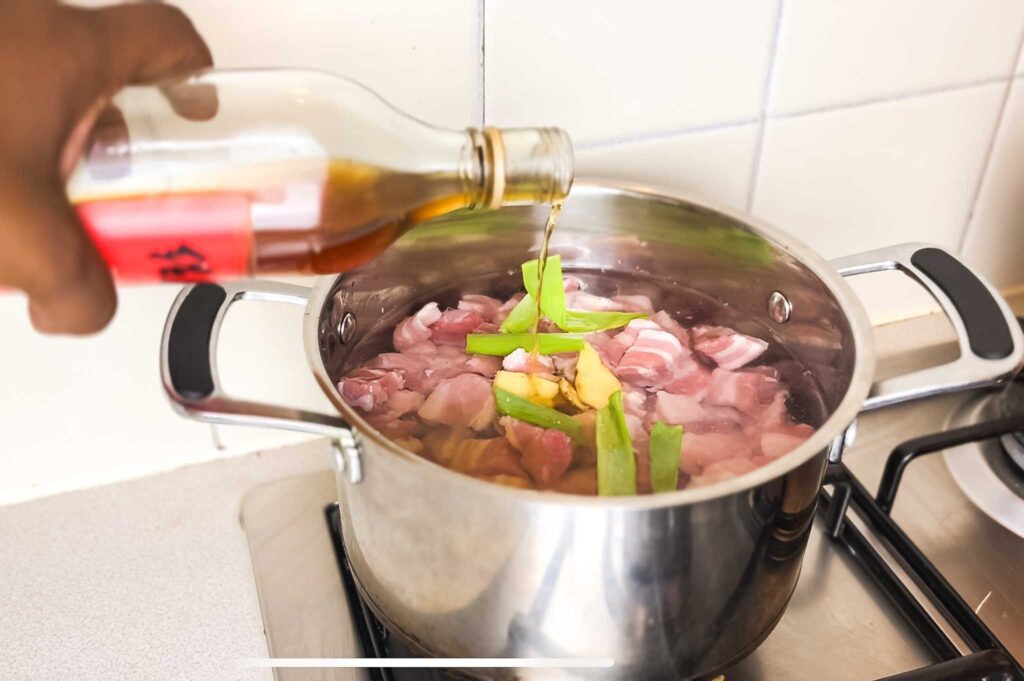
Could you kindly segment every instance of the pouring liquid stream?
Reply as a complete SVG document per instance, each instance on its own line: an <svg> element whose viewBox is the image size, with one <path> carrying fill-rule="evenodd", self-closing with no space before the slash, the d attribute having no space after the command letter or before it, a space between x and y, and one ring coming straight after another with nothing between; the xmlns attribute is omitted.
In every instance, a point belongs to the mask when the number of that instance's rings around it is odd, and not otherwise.
<svg viewBox="0 0 1024 681"><path fill-rule="evenodd" d="M541 317L541 303L543 291L544 274L549 247L550 238L562 208L562 202L553 202L550 208L549 215L545 226L538 265L538 276L537 297L535 302L536 308L536 313L531 332L534 337L533 348L531 352L531 359L535 361L539 353L539 340L537 336Z"/></svg>

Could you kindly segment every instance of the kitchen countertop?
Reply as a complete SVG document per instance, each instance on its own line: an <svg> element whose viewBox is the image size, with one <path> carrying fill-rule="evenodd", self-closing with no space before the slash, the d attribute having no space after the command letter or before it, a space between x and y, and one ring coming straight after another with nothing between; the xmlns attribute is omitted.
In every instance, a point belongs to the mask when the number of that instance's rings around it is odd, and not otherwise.
<svg viewBox="0 0 1024 681"><path fill-rule="evenodd" d="M81 681L104 679L216 681L272 679L271 671L236 667L237 658L268 656L246 537L239 523L240 503L246 492L261 483L328 467L327 441L315 441L284 448L182 468L173 472L0 508L0 614L0 652L5 680L75 679Z"/></svg>
<svg viewBox="0 0 1024 681"><path fill-rule="evenodd" d="M246 492L263 483L329 468L326 441L318 440L245 456L194 465L167 473L0 508L0 572L5 586L0 592L0 642L7 679L75 678L79 680L100 679L271 679L270 671L238 668L237 659L268 655L246 539L239 522L240 503ZM949 345L953 333L946 319L933 315L875 329L880 352L879 374L884 375L897 357L934 344Z"/></svg>

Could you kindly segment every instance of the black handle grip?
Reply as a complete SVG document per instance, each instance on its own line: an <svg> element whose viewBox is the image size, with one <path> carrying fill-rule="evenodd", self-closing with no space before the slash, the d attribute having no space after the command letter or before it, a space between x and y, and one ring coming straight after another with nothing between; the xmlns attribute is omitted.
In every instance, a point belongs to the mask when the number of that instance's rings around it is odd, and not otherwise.
<svg viewBox="0 0 1024 681"><path fill-rule="evenodd" d="M922 248L911 256L911 263L932 280L949 298L962 319L968 338L970 347L974 354L985 359L993 360L1007 358L1013 351L1013 340L1004 315L990 291L970 269L944 251L934 248Z"/></svg>
<svg viewBox="0 0 1024 681"><path fill-rule="evenodd" d="M200 400L212 394L215 388L210 359L210 343L217 315L226 297L226 292L220 285L203 283L194 286L180 305L171 326L168 341L168 367L171 384L177 394L188 400Z"/></svg>

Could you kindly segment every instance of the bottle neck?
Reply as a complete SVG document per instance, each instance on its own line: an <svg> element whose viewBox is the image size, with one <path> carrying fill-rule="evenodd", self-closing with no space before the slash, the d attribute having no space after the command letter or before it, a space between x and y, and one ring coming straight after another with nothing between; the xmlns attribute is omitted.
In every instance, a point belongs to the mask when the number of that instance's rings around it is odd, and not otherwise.
<svg viewBox="0 0 1024 681"><path fill-rule="evenodd" d="M504 129L489 127L482 129L472 128L468 130L471 149L463 161L463 179L467 186L467 194L473 196L469 207L492 209L507 206L562 202L567 195L573 182L573 151L570 139L564 131L556 128L514 128Z"/></svg>

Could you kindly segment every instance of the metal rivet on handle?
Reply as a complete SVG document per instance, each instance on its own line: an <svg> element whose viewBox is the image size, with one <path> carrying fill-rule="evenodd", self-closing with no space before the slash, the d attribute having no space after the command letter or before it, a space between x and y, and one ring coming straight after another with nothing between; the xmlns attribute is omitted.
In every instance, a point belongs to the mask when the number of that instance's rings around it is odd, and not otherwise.
<svg viewBox="0 0 1024 681"><path fill-rule="evenodd" d="M782 293L778 291L773 291L770 295L767 302L768 310L771 319L777 323L784 323L789 321L792 313L792 304L788 298Z"/></svg>
<svg viewBox="0 0 1024 681"><path fill-rule="evenodd" d="M338 323L337 328L337 337L344 345L352 340L356 330L356 317L350 312L346 312Z"/></svg>
<svg viewBox="0 0 1024 681"><path fill-rule="evenodd" d="M336 443L332 443L331 450L332 466L337 473L343 473L346 468L346 460L340 446Z"/></svg>

